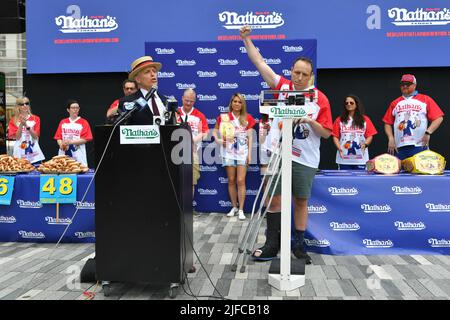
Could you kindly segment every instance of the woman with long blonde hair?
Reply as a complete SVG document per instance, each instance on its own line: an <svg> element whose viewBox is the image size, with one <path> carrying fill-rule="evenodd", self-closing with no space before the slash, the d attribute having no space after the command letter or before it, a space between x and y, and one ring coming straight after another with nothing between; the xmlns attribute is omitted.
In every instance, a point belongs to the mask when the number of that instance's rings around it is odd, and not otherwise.
<svg viewBox="0 0 450 320"><path fill-rule="evenodd" d="M13 155L19 158L24 158L30 161L30 163L37 164L44 160L45 158L39 145L40 127L40 118L31 112L30 101L27 97L21 97L16 100L15 114L10 120L8 128L8 138L15 140Z"/></svg>
<svg viewBox="0 0 450 320"><path fill-rule="evenodd" d="M252 129L256 123L255 119L248 113L245 99L240 93L236 93L231 98L229 104L229 112L220 115L217 120L213 133L216 143L221 144L222 164L226 171L228 179L228 189L232 207L231 211L226 215L231 218L237 213L240 220L245 220L244 205L246 194L246 180L247 166L251 163L252 155Z"/></svg>

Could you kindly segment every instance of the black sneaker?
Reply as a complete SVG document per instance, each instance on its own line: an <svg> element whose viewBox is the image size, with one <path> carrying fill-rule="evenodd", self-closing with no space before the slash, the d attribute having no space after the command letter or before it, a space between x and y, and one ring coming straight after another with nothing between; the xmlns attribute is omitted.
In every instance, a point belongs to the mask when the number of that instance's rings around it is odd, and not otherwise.
<svg viewBox="0 0 450 320"><path fill-rule="evenodd" d="M312 263L312 260L310 256L300 248L295 248L293 251L294 256L298 259L304 259L306 264L308 265Z"/></svg>
<svg viewBox="0 0 450 320"><path fill-rule="evenodd" d="M254 251L252 255L252 259L256 261L269 261L277 257L279 250L279 248L278 248L265 245L264 246ZM259 253L261 254L258 256L254 254Z"/></svg>

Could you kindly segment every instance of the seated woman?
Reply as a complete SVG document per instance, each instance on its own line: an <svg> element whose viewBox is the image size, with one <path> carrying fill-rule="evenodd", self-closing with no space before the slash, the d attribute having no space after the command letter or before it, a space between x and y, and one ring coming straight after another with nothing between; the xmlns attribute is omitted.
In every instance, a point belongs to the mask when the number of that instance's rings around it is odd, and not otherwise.
<svg viewBox="0 0 450 320"><path fill-rule="evenodd" d="M10 119L8 130L8 138L16 141L15 142L13 150L13 156L26 159L35 165L39 164L45 157L39 145L40 127L40 118L31 112L30 101L27 97L17 98L16 102L15 115Z"/></svg>
<svg viewBox="0 0 450 320"><path fill-rule="evenodd" d="M373 136L378 133L369 117L365 115L364 108L359 97L350 94L345 97L341 116L336 119L333 125L333 132L332 130L333 141L337 149L336 158L336 162L339 170L364 170L366 162L369 160L368 146L372 143Z"/></svg>
<svg viewBox="0 0 450 320"><path fill-rule="evenodd" d="M60 121L59 125L54 137L59 146L59 150L58 155L68 155L84 165L87 166L87 160L85 144L93 139L91 129L89 123L84 119L79 116L80 108L79 103L75 100L69 100L66 104L66 109L70 116Z"/></svg>
<svg viewBox="0 0 450 320"><path fill-rule="evenodd" d="M231 98L229 105L229 112L218 117L213 133L216 143L221 144L222 166L226 169L228 180L228 189L231 202L233 207L227 216L231 217L238 213L239 219L244 221L246 217L243 210L246 194L246 180L247 166L250 164L252 156L252 129L256 123L255 119L247 112L246 102L242 94L236 93Z"/></svg>

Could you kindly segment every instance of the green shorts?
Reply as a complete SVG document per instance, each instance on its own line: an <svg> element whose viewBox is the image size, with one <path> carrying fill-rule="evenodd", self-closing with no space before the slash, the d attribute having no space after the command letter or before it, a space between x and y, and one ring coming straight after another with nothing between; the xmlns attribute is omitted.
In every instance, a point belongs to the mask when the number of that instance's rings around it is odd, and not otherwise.
<svg viewBox="0 0 450 320"><path fill-rule="evenodd" d="M317 170L316 168L311 168L293 161L292 164L292 195L299 198L305 199L309 199L311 195L312 184ZM277 185L276 186L274 195L281 195L281 182L282 178L280 177ZM270 187L268 196L269 198L275 185L277 175L275 175L272 183Z"/></svg>

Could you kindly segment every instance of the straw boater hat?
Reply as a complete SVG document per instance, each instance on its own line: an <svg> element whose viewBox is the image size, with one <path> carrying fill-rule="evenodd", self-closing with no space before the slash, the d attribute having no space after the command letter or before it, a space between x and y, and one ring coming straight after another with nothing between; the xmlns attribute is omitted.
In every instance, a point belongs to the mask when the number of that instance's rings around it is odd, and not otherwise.
<svg viewBox="0 0 450 320"><path fill-rule="evenodd" d="M151 67L155 67L158 72L162 68L162 64L158 62L154 62L152 57L150 56L144 56L139 58L132 62L131 67L131 71L129 75L129 80L134 80L135 77L138 73L146 68Z"/></svg>

